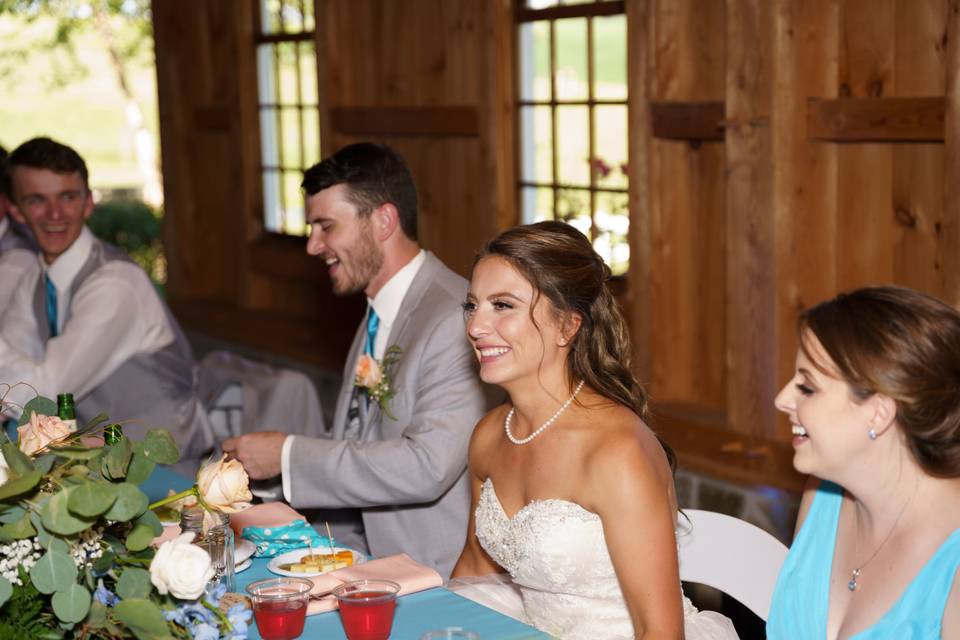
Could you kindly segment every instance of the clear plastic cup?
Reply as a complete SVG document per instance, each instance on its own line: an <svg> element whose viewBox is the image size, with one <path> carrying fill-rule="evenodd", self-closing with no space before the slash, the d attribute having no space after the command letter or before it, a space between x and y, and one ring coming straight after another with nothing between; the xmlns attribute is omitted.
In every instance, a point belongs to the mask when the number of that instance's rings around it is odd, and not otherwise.
<svg viewBox="0 0 960 640"><path fill-rule="evenodd" d="M303 578L283 577L256 581L245 588L251 597L254 615L260 635L265 640L292 640L299 637L303 632L309 595L314 586L312 582Z"/></svg>
<svg viewBox="0 0 960 640"><path fill-rule="evenodd" d="M333 590L333 595L337 598L342 622L348 640L387 640L390 634L400 585L394 582L383 580L359 580L341 584Z"/></svg>
<svg viewBox="0 0 960 640"><path fill-rule="evenodd" d="M466 630L461 627L448 627L443 629L428 631L421 636L419 640L479 640L479 635L473 632Z"/></svg>

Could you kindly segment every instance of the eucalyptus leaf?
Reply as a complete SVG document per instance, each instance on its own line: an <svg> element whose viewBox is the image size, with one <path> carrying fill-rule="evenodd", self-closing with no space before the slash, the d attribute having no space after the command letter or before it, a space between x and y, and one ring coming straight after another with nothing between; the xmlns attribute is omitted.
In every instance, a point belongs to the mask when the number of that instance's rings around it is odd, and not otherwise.
<svg viewBox="0 0 960 640"><path fill-rule="evenodd" d="M70 492L68 507L73 513L85 517L93 517L101 514L111 507L117 497L118 491L115 484L102 481L92 481L75 488Z"/></svg>
<svg viewBox="0 0 960 640"><path fill-rule="evenodd" d="M117 488L117 497L113 504L104 515L106 519L125 522L137 517L146 510L148 503L147 496L135 485L128 483L119 483L115 485Z"/></svg>
<svg viewBox="0 0 960 640"><path fill-rule="evenodd" d="M5 500L11 497L18 496L27 492L34 488L40 482L42 475L40 471L35 470L15 478L11 477L7 482L0 485L0 500Z"/></svg>
<svg viewBox="0 0 960 640"><path fill-rule="evenodd" d="M100 413L77 430L78 433L85 434L94 430L98 426L109 419L107 413Z"/></svg>
<svg viewBox="0 0 960 640"><path fill-rule="evenodd" d="M29 456L28 456L15 445L9 442L0 445L3 455L10 470L14 476L22 476L35 469L33 462Z"/></svg>
<svg viewBox="0 0 960 640"><path fill-rule="evenodd" d="M63 535L70 535L78 533L88 528L96 521L96 517L85 517L74 514L69 509L70 495L78 489L77 487L68 487L57 492L50 497L41 508L42 526L51 533Z"/></svg>
<svg viewBox="0 0 960 640"><path fill-rule="evenodd" d="M99 573L104 573L113 567L114 562L116 555L112 548L107 548L100 557L93 561L93 569Z"/></svg>
<svg viewBox="0 0 960 640"><path fill-rule="evenodd" d="M132 598L121 601L114 609L114 614L128 629L134 633L139 640L167 640L171 638L168 626L159 607L148 599L140 599Z"/></svg>
<svg viewBox="0 0 960 640"><path fill-rule="evenodd" d="M58 456L65 458L79 460L90 460L102 455L104 452L102 448L91 448L69 445L71 446L51 447L50 450Z"/></svg>
<svg viewBox="0 0 960 640"><path fill-rule="evenodd" d="M45 397L40 396L36 396L25 404L17 425L21 426L29 422L31 414L35 412L39 415L54 416L58 415L57 405L55 401Z"/></svg>
<svg viewBox="0 0 960 640"><path fill-rule="evenodd" d="M36 534L36 531L31 523L28 515L24 514L22 518L17 522L9 523L0 526L0 540L6 541L24 539L32 537Z"/></svg>
<svg viewBox="0 0 960 640"><path fill-rule="evenodd" d="M49 594L69 588L71 584L75 584L78 574L76 565L70 555L56 550L50 550L41 556L30 571L30 578L37 590L42 593Z"/></svg>
<svg viewBox="0 0 960 640"><path fill-rule="evenodd" d="M133 452L131 441L125 435L116 443L109 446L109 450L102 460L102 468L105 475L113 479L121 479L125 477Z"/></svg>
<svg viewBox="0 0 960 640"><path fill-rule="evenodd" d="M143 442L137 441L133 443L134 453L127 471L126 480L131 483L140 484L150 477L156 466L155 462L146 457Z"/></svg>
<svg viewBox="0 0 960 640"><path fill-rule="evenodd" d="M12 594L13 590L13 584L6 578L0 575L0 607L9 599Z"/></svg>
<svg viewBox="0 0 960 640"><path fill-rule="evenodd" d="M151 543L155 536L149 525L141 524L136 524L128 534L125 543L128 550L133 551L139 551L145 549Z"/></svg>
<svg viewBox="0 0 960 640"><path fill-rule="evenodd" d="M152 589L152 585L149 571L135 567L127 567L123 572L117 582L116 588L116 592L122 599L139 598L149 598Z"/></svg>
<svg viewBox="0 0 960 640"><path fill-rule="evenodd" d="M97 630L103 628L107 621L107 606L97 601L92 601L90 611L85 621L85 625L92 630Z"/></svg>
<svg viewBox="0 0 960 640"><path fill-rule="evenodd" d="M0 510L0 523L4 523L4 524L18 521L22 517L27 513L26 509L16 504L4 505L2 510Z"/></svg>
<svg viewBox="0 0 960 640"><path fill-rule="evenodd" d="M56 459L56 455L52 453L45 453L34 459L34 465L36 469L45 475L50 472Z"/></svg>
<svg viewBox="0 0 960 640"><path fill-rule="evenodd" d="M179 448L171 435L168 431L161 429L151 429L147 433L143 442L144 446L144 453L146 457L159 464L174 464L179 460L180 456Z"/></svg>
<svg viewBox="0 0 960 640"><path fill-rule="evenodd" d="M56 592L51 599L54 612L61 621L69 623L75 623L84 619L89 611L91 603L91 593L84 587L77 583L70 585L67 589Z"/></svg>
<svg viewBox="0 0 960 640"><path fill-rule="evenodd" d="M162 535L163 529L163 524L158 515L153 510L147 510L135 521L139 524L144 524L150 527L152 533L156 536Z"/></svg>

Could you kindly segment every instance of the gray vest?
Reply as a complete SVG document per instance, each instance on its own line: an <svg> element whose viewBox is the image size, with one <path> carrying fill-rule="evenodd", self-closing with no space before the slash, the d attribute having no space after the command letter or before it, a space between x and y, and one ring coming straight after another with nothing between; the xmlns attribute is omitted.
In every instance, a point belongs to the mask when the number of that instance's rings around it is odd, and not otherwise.
<svg viewBox="0 0 960 640"><path fill-rule="evenodd" d="M138 353L126 361L92 391L77 400L77 418L80 426L103 411L112 420L122 422L125 434L141 440L149 428L165 428L171 433L181 449L181 462L176 467L188 473L195 471L198 463L211 449L213 440L206 413L196 397L194 375L194 360L190 346L168 308L163 304L167 322L174 336L173 342L157 351ZM115 260L132 262L124 252L109 244L95 240L88 258L73 281L70 290L70 301L74 299L83 282L98 269ZM45 344L50 338L46 309L44 278L40 276L35 292L34 308L41 337ZM70 322L70 308L63 310L63 327Z"/></svg>

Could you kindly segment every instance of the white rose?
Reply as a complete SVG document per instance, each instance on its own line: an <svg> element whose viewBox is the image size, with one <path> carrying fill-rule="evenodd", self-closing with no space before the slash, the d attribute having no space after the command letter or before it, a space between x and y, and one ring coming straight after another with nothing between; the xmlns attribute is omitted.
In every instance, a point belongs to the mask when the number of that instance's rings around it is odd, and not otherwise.
<svg viewBox="0 0 960 640"><path fill-rule="evenodd" d="M176 598L184 600L196 600L202 595L207 584L216 574L210 556L206 550L191 543L195 534L189 531L162 544L150 564L151 581L161 595L169 593Z"/></svg>
<svg viewBox="0 0 960 640"><path fill-rule="evenodd" d="M0 485L4 484L9 478L8 466L3 455L2 451L0 451Z"/></svg>
<svg viewBox="0 0 960 640"><path fill-rule="evenodd" d="M18 428L19 438L19 448L30 457L51 443L70 435L72 431L69 425L56 416L39 415L35 412L31 412L30 421Z"/></svg>
<svg viewBox="0 0 960 640"><path fill-rule="evenodd" d="M252 495L249 489L249 477L242 464L237 460L226 460L226 453L220 460L206 465L197 473L197 486L201 498L206 505L225 513L233 513L248 508L252 499Z"/></svg>

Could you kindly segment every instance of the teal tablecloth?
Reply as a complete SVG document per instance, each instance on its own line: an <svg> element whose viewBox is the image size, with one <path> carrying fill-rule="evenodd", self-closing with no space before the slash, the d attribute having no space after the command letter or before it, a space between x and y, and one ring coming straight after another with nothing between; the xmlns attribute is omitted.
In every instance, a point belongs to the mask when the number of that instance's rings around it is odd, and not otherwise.
<svg viewBox="0 0 960 640"><path fill-rule="evenodd" d="M176 492L183 491L190 488L193 484L193 479L179 473L164 465L158 465L154 470L150 477L140 484L140 488L147 496L151 503L155 502L167 496L170 489Z"/></svg>
<svg viewBox="0 0 960 640"><path fill-rule="evenodd" d="M418 640L424 632L451 626L458 626L477 633L481 640L534 640L549 639L548 635L517 621L442 588L434 589L399 597L390 640ZM302 639L346 640L338 611L308 616ZM241 591L253 581L274 576L267 568L267 559L254 559L253 566L237 575L237 590ZM260 636L256 629L256 624L251 624L249 638L259 640Z"/></svg>

